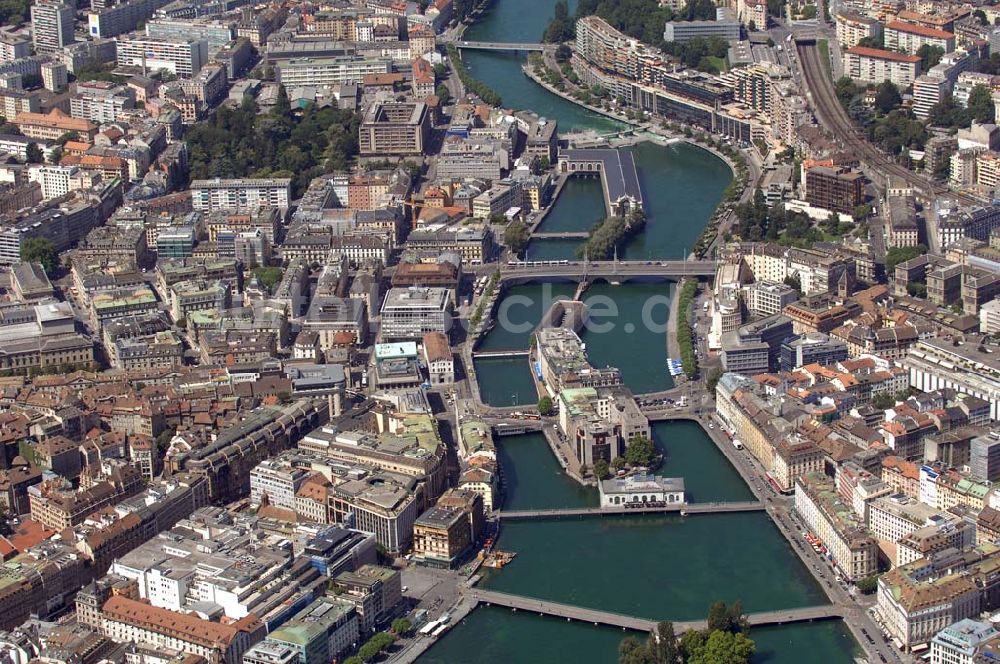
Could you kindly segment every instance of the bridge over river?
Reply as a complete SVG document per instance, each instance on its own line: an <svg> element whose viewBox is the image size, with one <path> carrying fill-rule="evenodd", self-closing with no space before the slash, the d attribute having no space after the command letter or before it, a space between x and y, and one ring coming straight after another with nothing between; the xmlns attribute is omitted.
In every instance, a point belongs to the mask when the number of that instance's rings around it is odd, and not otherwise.
<svg viewBox="0 0 1000 664"><path fill-rule="evenodd" d="M452 42L458 49L497 51L543 51L549 48L554 48L556 45L537 43L494 42L461 40Z"/></svg>
<svg viewBox="0 0 1000 664"><path fill-rule="evenodd" d="M471 588L467 596L475 602L508 607L517 610L530 611L561 618L583 621L638 631L648 632L654 630L657 621L611 612L548 601L476 588ZM751 626L794 623L839 617L843 617L843 611L839 606L831 605L807 607L747 614L747 618ZM706 629L707 620L674 622L675 632L680 633L693 629Z"/></svg>
<svg viewBox="0 0 1000 664"><path fill-rule="evenodd" d="M580 282L598 278L603 278L616 282L645 278L673 280L683 277L709 278L714 276L719 263L713 260L626 261L619 260L599 261L556 261L512 261L500 266L501 277L503 281L526 281L551 278L564 278ZM490 265L480 271L493 271L497 266Z"/></svg>
<svg viewBox="0 0 1000 664"><path fill-rule="evenodd" d="M733 501L727 502L688 503L662 504L640 507L611 506L607 507L573 508L529 510L502 510L495 513L498 518L504 520L513 520L556 518L580 516L660 513L703 514L761 511L765 509L763 503L756 501Z"/></svg>

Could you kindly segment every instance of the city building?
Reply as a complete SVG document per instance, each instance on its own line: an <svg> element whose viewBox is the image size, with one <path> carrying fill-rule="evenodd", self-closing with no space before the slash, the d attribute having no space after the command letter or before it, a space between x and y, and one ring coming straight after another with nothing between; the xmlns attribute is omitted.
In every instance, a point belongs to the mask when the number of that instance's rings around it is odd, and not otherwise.
<svg viewBox="0 0 1000 664"><path fill-rule="evenodd" d="M835 17L837 39L844 48L850 48L855 46L863 39L880 39L882 32L882 25L875 19L852 13L838 13Z"/></svg>
<svg viewBox="0 0 1000 664"><path fill-rule="evenodd" d="M848 345L844 341L820 332L812 332L787 339L781 345L779 363L781 371L790 371L809 364L827 365L848 359Z"/></svg>
<svg viewBox="0 0 1000 664"><path fill-rule="evenodd" d="M914 55L924 45L940 48L945 53L952 53L955 49L955 34L947 31L921 25L899 21L891 21L883 27L885 49Z"/></svg>
<svg viewBox="0 0 1000 664"><path fill-rule="evenodd" d="M877 84L887 80L902 88L908 88L921 73L921 60L918 56L901 53L897 51L855 46L844 51L843 64L845 75L859 82Z"/></svg>
<svg viewBox="0 0 1000 664"><path fill-rule="evenodd" d="M191 198L194 209L212 211L221 209L236 210L243 210L264 207L288 208L291 197L291 179L284 178L268 179L261 178L229 179L216 178L211 180L195 180L191 182Z"/></svg>
<svg viewBox="0 0 1000 664"><path fill-rule="evenodd" d="M683 478L672 478L646 474L640 474L619 478L604 479L598 483L601 507L634 507L639 508L656 505L685 504L684 482Z"/></svg>
<svg viewBox="0 0 1000 664"><path fill-rule="evenodd" d="M432 385L451 384L455 379L455 371L454 358L448 338L443 332L431 332L423 336L422 344L424 359L428 370L429 380Z"/></svg>
<svg viewBox="0 0 1000 664"><path fill-rule="evenodd" d="M429 113L425 104L421 102L411 103L391 102L393 103L376 103L366 113L359 129L360 151L362 155L375 156L423 154L431 127Z"/></svg>
<svg viewBox="0 0 1000 664"><path fill-rule="evenodd" d="M40 54L51 53L59 50L75 41L74 30L75 5L66 4L55 0L42 0L32 4L30 9L33 43L36 52Z"/></svg>
<svg viewBox="0 0 1000 664"><path fill-rule="evenodd" d="M101 630L106 637L119 642L142 642L159 648L175 648L191 655L197 655L222 664L240 664L243 655L259 637L263 627L253 615L228 625L205 620L193 614L187 614L152 606L121 595L113 595L103 604Z"/></svg>
<svg viewBox="0 0 1000 664"><path fill-rule="evenodd" d="M863 203L863 190L864 176L859 172L842 169L837 169L821 166L816 166L806 170L806 200L812 205L819 208L851 215L857 207Z"/></svg>
<svg viewBox="0 0 1000 664"><path fill-rule="evenodd" d="M143 36L117 38L117 62L120 67L130 67L138 69L144 74L165 69L180 78L186 78L197 74L208 61L208 46L207 41L187 38L172 39Z"/></svg>
<svg viewBox="0 0 1000 664"><path fill-rule="evenodd" d="M451 325L451 301L448 291L442 288L412 287L408 288L390 288L381 309L381 335L383 340L423 339L426 334L437 332L448 336Z"/></svg>
<svg viewBox="0 0 1000 664"><path fill-rule="evenodd" d="M795 509L805 523L826 547L834 563L847 579L856 581L867 577L878 572L877 543L867 532L863 518L858 516L850 504L846 504L838 493L833 482L821 474L814 473L798 477L795 481Z"/></svg>

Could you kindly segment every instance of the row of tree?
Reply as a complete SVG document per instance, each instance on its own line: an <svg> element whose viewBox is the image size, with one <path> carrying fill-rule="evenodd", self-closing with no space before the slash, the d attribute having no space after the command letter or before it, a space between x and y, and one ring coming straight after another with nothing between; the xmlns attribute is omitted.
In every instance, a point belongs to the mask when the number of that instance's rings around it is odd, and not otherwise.
<svg viewBox="0 0 1000 664"><path fill-rule="evenodd" d="M456 73L467 91L476 94L485 103L491 106L500 106L502 103L502 98L496 91L483 82L473 77L467 68L457 48L449 43L447 49L452 68Z"/></svg>
<svg viewBox="0 0 1000 664"><path fill-rule="evenodd" d="M756 652L756 645L749 637L749 625L738 600L731 607L720 601L710 606L706 630L688 630L678 639L672 622L666 621L660 622L644 642L634 636L627 637L619 643L619 664L747 664Z"/></svg>
<svg viewBox="0 0 1000 664"><path fill-rule="evenodd" d="M627 217L612 216L599 223L592 231L587 241L582 244L577 250L577 256L591 260L602 260L612 258L617 248L622 245L624 241L636 233L641 231L645 224L645 216L640 212L634 212Z"/></svg>
<svg viewBox="0 0 1000 664"><path fill-rule="evenodd" d="M297 197L305 190L312 179L326 172L346 169L358 153L358 137L359 117L354 111L331 108L318 109L310 103L299 114L293 114L287 94L281 85L276 106L267 113L260 113L255 101L249 97L237 108L221 106L206 121L190 127L185 137L189 148L192 178L199 179L218 177L292 177L293 197Z"/></svg>
<svg viewBox="0 0 1000 664"><path fill-rule="evenodd" d="M698 367L695 346L690 318L690 312L698 286L697 281L693 279L684 279L680 287L680 293L678 297L678 314L676 320L676 336L681 356L682 368L686 376L692 380L696 375Z"/></svg>

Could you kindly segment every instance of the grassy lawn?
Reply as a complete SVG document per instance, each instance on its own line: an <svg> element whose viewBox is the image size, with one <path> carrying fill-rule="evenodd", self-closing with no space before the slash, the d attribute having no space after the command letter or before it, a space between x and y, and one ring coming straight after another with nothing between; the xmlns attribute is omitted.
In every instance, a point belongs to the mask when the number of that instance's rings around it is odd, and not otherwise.
<svg viewBox="0 0 1000 664"><path fill-rule="evenodd" d="M713 56L706 56L706 58L714 64L720 72L724 72L728 70L728 64L726 58L721 58Z"/></svg>
<svg viewBox="0 0 1000 664"><path fill-rule="evenodd" d="M825 39L817 40L817 47L819 48L828 77L832 79L832 73L828 40Z"/></svg>

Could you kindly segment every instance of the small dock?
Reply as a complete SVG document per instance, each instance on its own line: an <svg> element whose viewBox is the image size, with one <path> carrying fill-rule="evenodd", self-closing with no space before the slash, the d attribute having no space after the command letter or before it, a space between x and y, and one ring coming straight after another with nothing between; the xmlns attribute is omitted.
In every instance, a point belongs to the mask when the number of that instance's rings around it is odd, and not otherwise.
<svg viewBox="0 0 1000 664"><path fill-rule="evenodd" d="M615 506L605 507L529 510L502 510L495 513L498 518L506 520L515 520L578 517L601 515L602 516L657 513L677 513L682 515L695 514L732 513L761 511L765 509L764 504L758 501L749 501L739 502L686 503L662 504L634 507Z"/></svg>
<svg viewBox="0 0 1000 664"><path fill-rule="evenodd" d="M476 588L471 588L467 596L473 601L490 605L504 606L516 610L530 611L545 615L573 620L583 621L642 632L650 632L655 629L657 621L616 613ZM843 617L843 610L835 604L746 614L750 626L758 626L812 621L839 617ZM675 630L679 633L693 629L706 629L707 620L697 621L674 621Z"/></svg>

